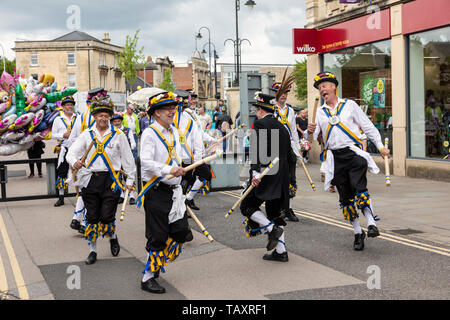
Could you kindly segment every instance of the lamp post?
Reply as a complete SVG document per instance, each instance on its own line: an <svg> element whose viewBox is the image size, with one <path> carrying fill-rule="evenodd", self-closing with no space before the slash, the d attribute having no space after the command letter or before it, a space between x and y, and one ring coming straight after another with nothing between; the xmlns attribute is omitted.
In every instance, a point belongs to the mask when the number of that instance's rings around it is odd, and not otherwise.
<svg viewBox="0 0 450 320"><path fill-rule="evenodd" d="M234 84L235 86L239 86L239 76L241 68L241 55L240 53L242 42L247 41L251 46L251 44L250 40L246 39L247 38L241 39L236 43L236 40L229 38L231 39L227 39L223 42L225 47L226 42L230 41L233 42L234 47L234 51L235 71L235 77Z"/></svg>
<svg viewBox="0 0 450 320"><path fill-rule="evenodd" d="M236 76L235 81L235 85L239 86L240 62L240 57L241 55L240 50L240 46L243 40L239 39L238 24L238 12L240 9L240 0L235 0L235 9L236 31L236 39L237 40L233 41L235 46L235 70ZM247 6L251 9L256 5L255 1L251 0L247 0L245 4Z"/></svg>
<svg viewBox="0 0 450 320"><path fill-rule="evenodd" d="M207 27L204 26L200 27L197 36L196 34L196 39L202 39L202 36L200 30L204 28L204 29L208 30L208 40L207 45L208 43L209 59L208 69L209 71L209 86L211 92L211 90L212 86L211 75L211 48L210 33L210 29ZM208 95L208 93L207 93L208 97L206 98L209 98L211 94Z"/></svg>
<svg viewBox="0 0 450 320"><path fill-rule="evenodd" d="M214 93L216 97L217 95L217 76L216 63L216 59L218 59L219 58L217 54L216 48L214 44L215 43L210 42L210 43L206 43L203 45L203 49L202 53L205 54L206 52L205 47L207 44L210 46L208 46L210 49L211 45L212 45L214 49L213 53L214 57L214 80L215 78L214 86L215 88ZM211 56L211 52L209 52L210 57ZM211 77L211 72L209 72L210 74L210 79Z"/></svg>

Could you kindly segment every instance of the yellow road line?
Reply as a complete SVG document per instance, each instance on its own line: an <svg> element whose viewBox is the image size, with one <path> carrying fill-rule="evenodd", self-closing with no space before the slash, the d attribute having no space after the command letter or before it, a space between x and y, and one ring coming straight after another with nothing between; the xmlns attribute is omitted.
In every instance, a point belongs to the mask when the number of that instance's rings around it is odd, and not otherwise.
<svg viewBox="0 0 450 320"><path fill-rule="evenodd" d="M419 242L403 238L385 233L382 233L378 238L416 248L431 252L450 257L449 249L441 247L434 246ZM349 230L353 230L353 228L342 222L337 221L331 218L325 217L321 215L297 210L293 210L296 215L300 216L321 222L339 227L345 229ZM241 195L227 191L222 191L221 193L237 198ZM368 229L362 228L366 230Z"/></svg>
<svg viewBox="0 0 450 320"><path fill-rule="evenodd" d="M4 298L2 293L7 293L8 289L8 285L5 270L4 266L0 253L0 299Z"/></svg>
<svg viewBox="0 0 450 320"><path fill-rule="evenodd" d="M7 231L2 217L0 213L0 233L2 233L4 243L9 259L13 272L17 287L20 298L28 300L29 298L28 292L26 287L20 267L16 257L7 232Z"/></svg>

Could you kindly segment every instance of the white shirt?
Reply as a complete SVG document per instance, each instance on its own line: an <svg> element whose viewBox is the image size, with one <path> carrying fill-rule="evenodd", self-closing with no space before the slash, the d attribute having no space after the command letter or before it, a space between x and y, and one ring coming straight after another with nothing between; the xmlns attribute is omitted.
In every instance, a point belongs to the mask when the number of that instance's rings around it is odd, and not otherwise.
<svg viewBox="0 0 450 320"><path fill-rule="evenodd" d="M370 120L358 105L357 103L348 99L340 114L340 121L360 139L362 134L360 133L359 127L374 144L379 149L384 148L379 131L375 127ZM317 126L313 136L315 141L321 131L324 141L326 138L326 131L329 123L328 117L322 109L327 108L331 114L335 114L337 111L337 106L346 100L339 98L337 104L332 108L325 104L323 105L317 110L316 117ZM326 144L326 149L333 150L340 149L355 145L355 142L337 127L334 127ZM308 139L308 134L305 130L305 139Z"/></svg>
<svg viewBox="0 0 450 320"><path fill-rule="evenodd" d="M54 139L60 142L62 141L61 146L69 148L71 144L70 135L68 138L64 138L63 136L67 131L72 129L73 124L72 121L76 122L77 117L74 113L70 119L63 113L62 115L57 117L53 122L52 127L52 139Z"/></svg>
<svg viewBox="0 0 450 320"><path fill-rule="evenodd" d="M199 128L196 121L188 114L188 111L184 110L178 117L179 117L178 122L179 131L174 125L175 131L180 134L181 132L184 136L188 126L191 119L192 124L192 128L186 139L187 145L193 154L193 162L201 160L203 156L203 143L202 132ZM191 163L190 155L182 146L181 160L186 163ZM176 144L180 143L180 147L181 145L179 138Z"/></svg>
<svg viewBox="0 0 450 320"><path fill-rule="evenodd" d="M208 117L209 119L209 123L212 123L210 116L205 113L205 115L203 116L197 114L189 108L186 108L184 111L188 113L188 114L196 123L199 128L199 130L201 133L202 141L208 144L210 144L214 143L217 139L216 139L204 131L206 124L203 127L202 121L202 117Z"/></svg>
<svg viewBox="0 0 450 320"><path fill-rule="evenodd" d="M86 112L81 115L78 115L73 127L70 135L68 139L69 141L69 146L70 144L71 146L78 136L80 136L82 123L83 118L85 118L85 122L87 126L92 126L95 124L95 120L93 116L90 113L89 108Z"/></svg>
<svg viewBox="0 0 450 320"><path fill-rule="evenodd" d="M134 160L129 144L125 135L122 131L116 129L116 133L105 148L105 151L110 161L113 168L116 172L122 169L127 176L126 185L133 185L136 175L136 168ZM107 129L103 135L99 133L95 125L89 129L82 132L69 149L66 158L69 164L73 167L76 161L82 158L83 155L89 146L92 140L90 133L92 130L98 141L103 141L106 136L111 132L111 126ZM80 180L80 186L87 186L93 171L94 172L109 171L101 157L97 157L97 158L88 169L84 168L79 170ZM95 147L92 147L86 159L85 164L90 160L95 151Z"/></svg>
<svg viewBox="0 0 450 320"><path fill-rule="evenodd" d="M291 140L297 151L300 149L300 146L298 133L296 127L296 120L295 113L292 107L287 106L286 104L282 107L278 106L280 114L274 113L275 117L279 120L281 119L280 113L282 115L286 115L287 112L287 120L291 129L290 132ZM288 131L289 131L287 127L285 126Z"/></svg>
<svg viewBox="0 0 450 320"><path fill-rule="evenodd" d="M166 147L154 131L154 130L149 127L143 131L141 138L140 150L141 170L142 180L148 182L153 176L164 177L161 182L171 185L178 185L181 183L182 177L175 177L169 180L165 177L170 174L171 168L180 166L174 160L170 166L166 164L169 155ZM175 141L175 151L179 158L182 153L182 148L179 142L179 136L176 128L171 125L168 131L155 120L152 125L154 127L161 133L169 144L171 144L173 140L171 140L171 134L172 132L172 137Z"/></svg>

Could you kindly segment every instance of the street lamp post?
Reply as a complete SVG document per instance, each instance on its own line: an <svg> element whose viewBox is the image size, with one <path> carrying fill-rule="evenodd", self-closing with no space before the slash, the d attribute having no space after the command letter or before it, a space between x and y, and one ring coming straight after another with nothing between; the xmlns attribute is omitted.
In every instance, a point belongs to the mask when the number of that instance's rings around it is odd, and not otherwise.
<svg viewBox="0 0 450 320"><path fill-rule="evenodd" d="M214 49L213 53L214 55L214 80L215 78L214 86L215 88L214 93L216 97L217 95L217 76L216 63L216 59L218 59L219 58L217 54L216 48L214 43L210 42L210 43L206 43L204 44L202 53L205 54L206 52L205 47L207 44L210 46L208 46L210 49L211 45L212 45ZM209 72L210 76L211 79L211 72ZM209 52L210 57L211 56L211 52Z"/></svg>
<svg viewBox="0 0 450 320"><path fill-rule="evenodd" d="M204 26L203 26L201 27L200 27L197 36L196 34L196 39L201 39L202 37L201 32L200 32L203 28L208 30L208 42L209 60L208 68L209 74L209 86L211 92L211 90L212 86L211 73L211 47L210 34L210 30L208 27ZM207 93L209 99L210 96L211 95Z"/></svg>
<svg viewBox="0 0 450 320"><path fill-rule="evenodd" d="M236 43L236 40L229 38L231 39L227 39L223 42L225 47L226 42L230 41L233 42L234 47L234 51L235 71L235 76L234 85L239 86L239 76L241 68L241 57L240 50L242 43L242 42L247 41L251 46L251 44L250 40L246 39L247 38L241 39Z"/></svg>
<svg viewBox="0 0 450 320"><path fill-rule="evenodd" d="M240 46L243 40L239 39L238 24L238 12L240 9L240 0L235 0L235 8L236 36L236 40L234 41L233 42L235 46L235 70L236 76L235 81L235 85L239 86L239 78L241 67L241 58ZM245 4L247 6L251 9L256 5L255 1L251 0L247 0Z"/></svg>

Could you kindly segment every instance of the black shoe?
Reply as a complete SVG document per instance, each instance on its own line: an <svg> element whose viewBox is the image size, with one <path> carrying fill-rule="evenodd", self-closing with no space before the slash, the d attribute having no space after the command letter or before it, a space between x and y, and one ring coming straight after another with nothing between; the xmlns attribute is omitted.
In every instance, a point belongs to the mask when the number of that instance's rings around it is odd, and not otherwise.
<svg viewBox="0 0 450 320"><path fill-rule="evenodd" d="M58 207L64 205L64 196L59 196L59 197L58 201L53 205L56 207Z"/></svg>
<svg viewBox="0 0 450 320"><path fill-rule="evenodd" d="M130 205L134 205L136 202L134 198L130 198L129 203Z"/></svg>
<svg viewBox="0 0 450 320"><path fill-rule="evenodd" d="M154 272L153 277L155 279L159 278L160 273L160 269L157 270L159 271Z"/></svg>
<svg viewBox="0 0 450 320"><path fill-rule="evenodd" d="M152 293L162 294L166 292L165 288L159 285L157 281L153 278L151 278L145 282L141 282L141 289Z"/></svg>
<svg viewBox="0 0 450 320"><path fill-rule="evenodd" d="M80 227L78 231L79 233L84 235L85 231L85 226L81 225L80 225Z"/></svg>
<svg viewBox="0 0 450 320"><path fill-rule="evenodd" d="M91 252L90 253L88 257L85 261L86 264L89 265L94 264L96 262L97 258L97 253L93 251Z"/></svg>
<svg viewBox="0 0 450 320"><path fill-rule="evenodd" d="M193 234L190 228L189 231L186 235L185 240L185 242L189 242L193 240Z"/></svg>
<svg viewBox="0 0 450 320"><path fill-rule="evenodd" d="M280 254L276 252L276 250L273 251L273 252L269 254L265 254L263 257L264 260L274 261L283 262L288 262L289 260L287 251L284 252Z"/></svg>
<svg viewBox="0 0 450 320"><path fill-rule="evenodd" d="M294 222L299 222L299 220L298 218L295 214L292 209L288 209L290 210L284 210L284 215L286 220Z"/></svg>
<svg viewBox="0 0 450 320"><path fill-rule="evenodd" d="M367 232L368 237L376 237L380 235L380 234L377 227L374 225L369 225L368 228L368 234Z"/></svg>
<svg viewBox="0 0 450 320"><path fill-rule="evenodd" d="M361 234L355 234L354 246L354 250L358 251L362 251L364 248L364 243L365 233L363 230Z"/></svg>
<svg viewBox="0 0 450 320"><path fill-rule="evenodd" d="M79 221L75 219L74 218L71 222L70 227L75 230L79 230L81 226Z"/></svg>
<svg viewBox="0 0 450 320"><path fill-rule="evenodd" d="M280 227L276 225L274 225L272 230L268 235L268 243L266 247L268 251L269 251L275 248L278 242L279 237L281 236L284 230Z"/></svg>
<svg viewBox="0 0 450 320"><path fill-rule="evenodd" d="M191 200L187 200L187 198L185 202L191 209L195 210L199 210L200 208L196 206L193 199Z"/></svg>
<svg viewBox="0 0 450 320"><path fill-rule="evenodd" d="M117 256L119 254L120 250L120 245L119 245L117 237L115 238L117 239L110 239L110 246L111 252L113 256Z"/></svg>
<svg viewBox="0 0 450 320"><path fill-rule="evenodd" d="M117 203L122 204L124 202L124 198L120 197L119 202Z"/></svg>

